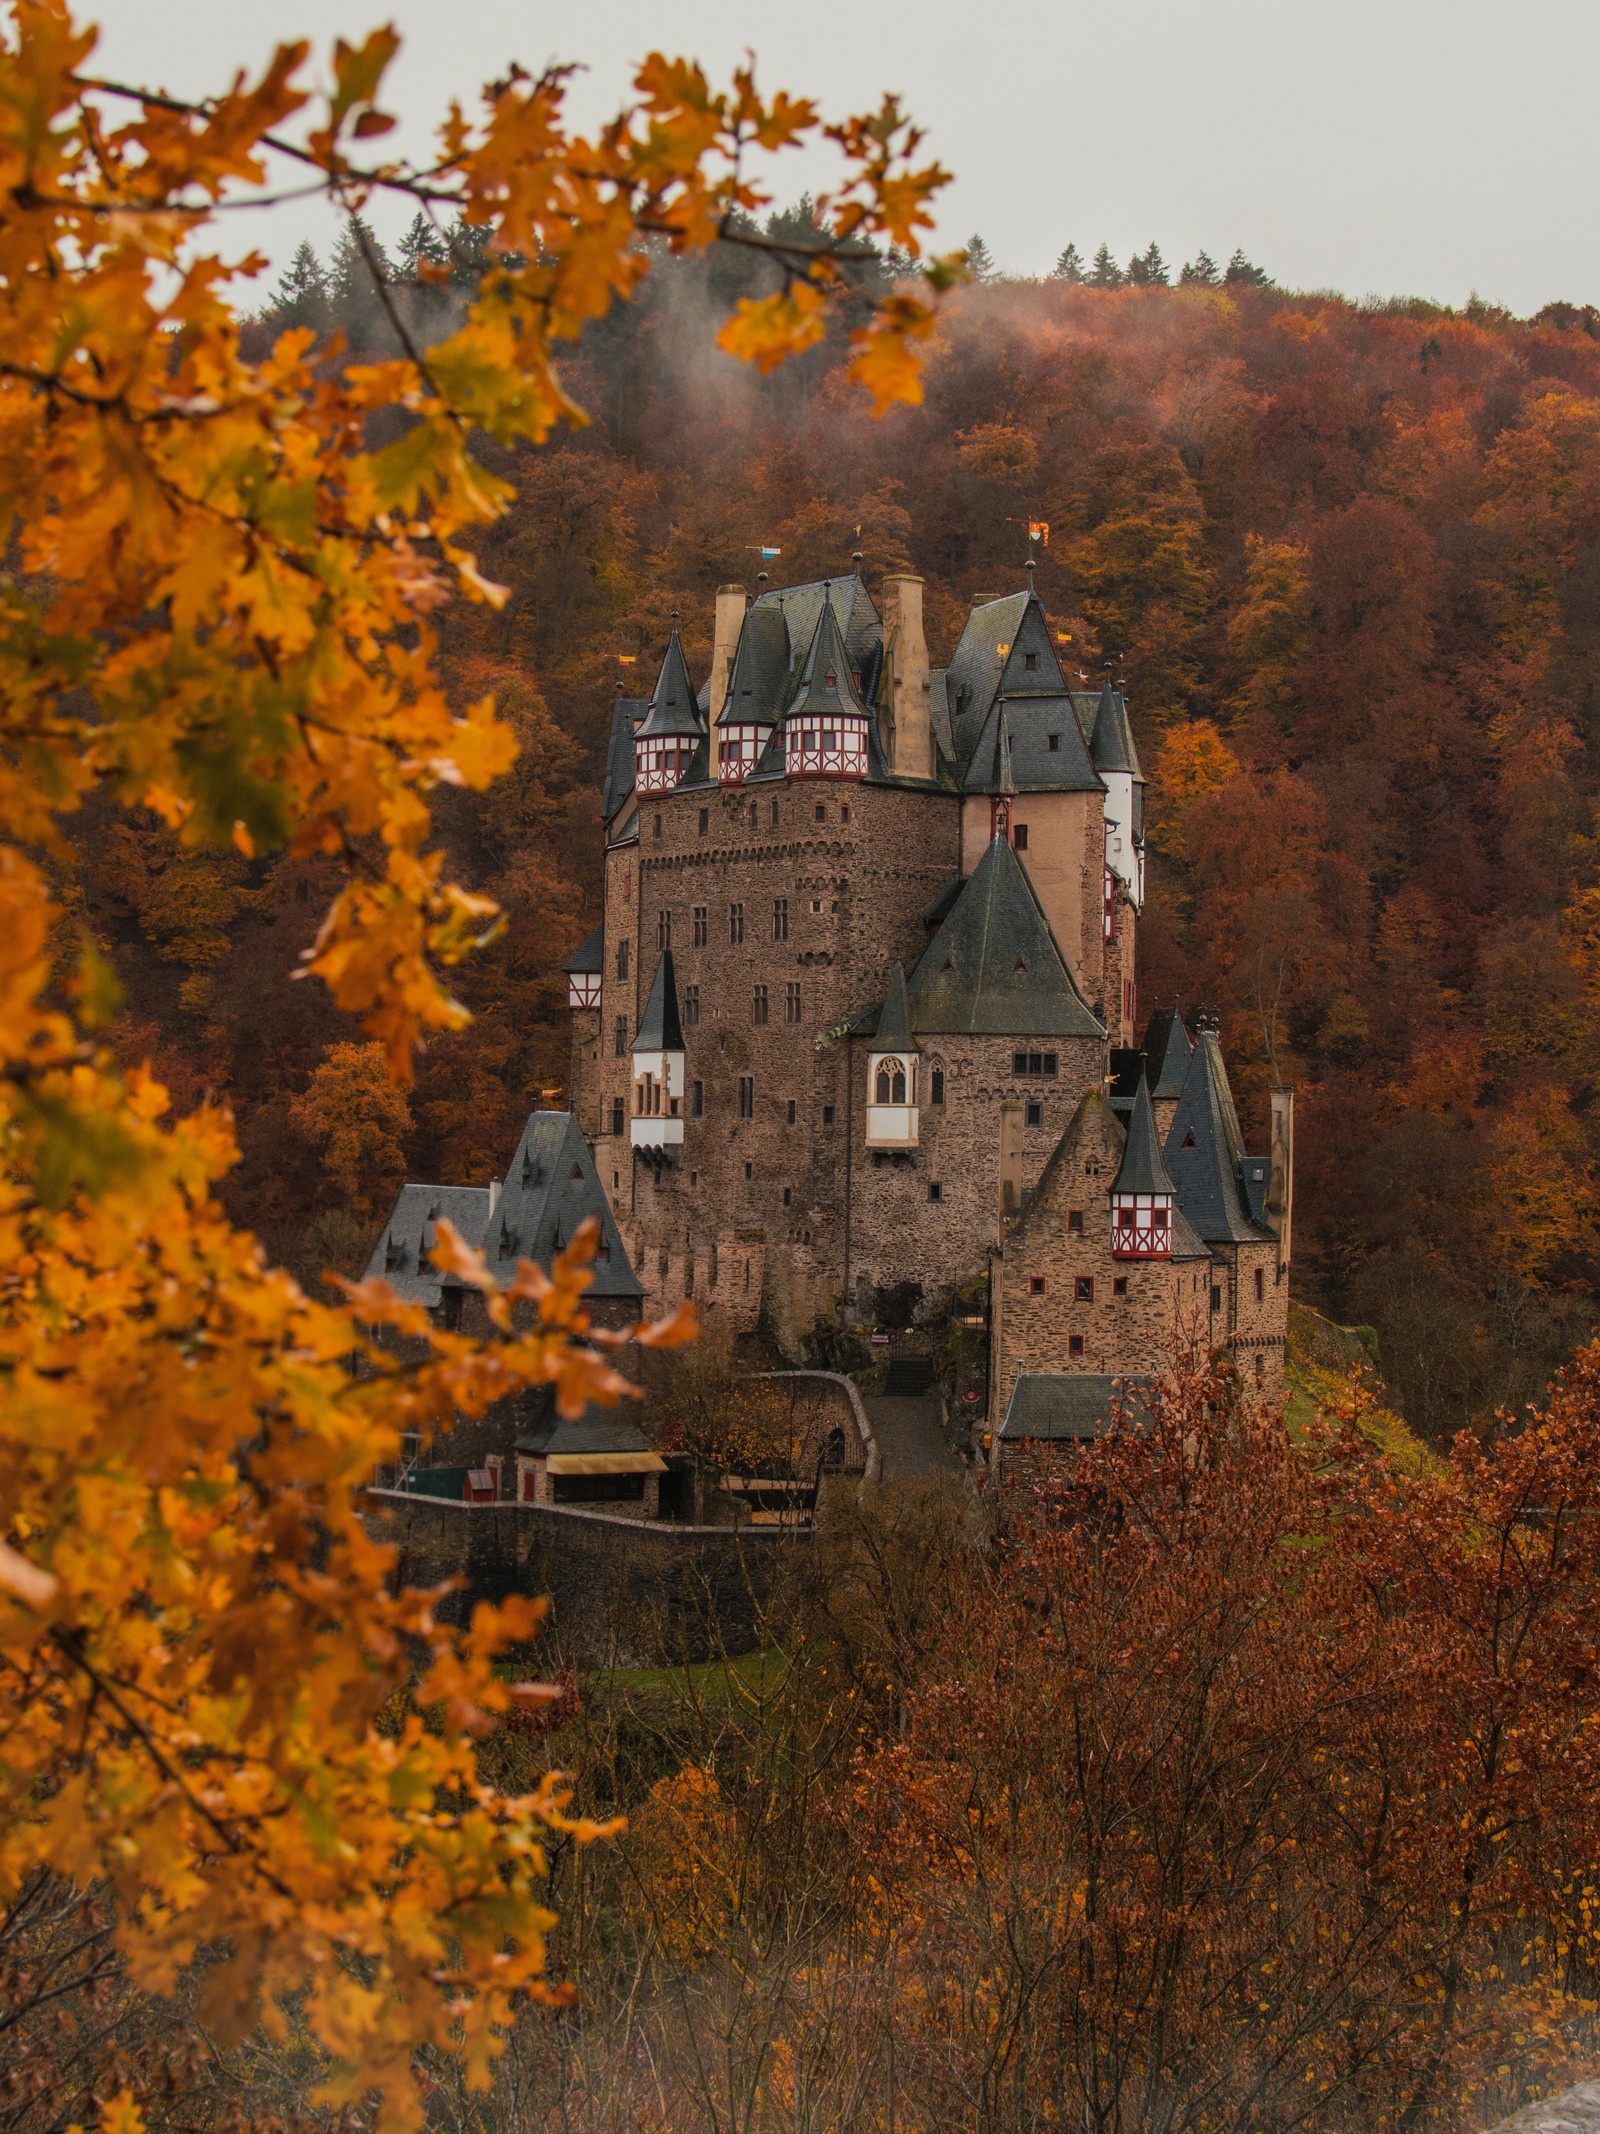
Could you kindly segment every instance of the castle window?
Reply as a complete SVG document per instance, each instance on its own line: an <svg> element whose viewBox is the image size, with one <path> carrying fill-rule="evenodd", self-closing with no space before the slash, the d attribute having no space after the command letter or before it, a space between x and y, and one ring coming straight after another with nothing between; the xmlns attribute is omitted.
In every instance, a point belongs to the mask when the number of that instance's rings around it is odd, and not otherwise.
<svg viewBox="0 0 1600 2134"><path fill-rule="evenodd" d="M815 821L821 823L826 821L826 806L819 802L815 807L814 816ZM814 741L814 737L808 736L808 741Z"/></svg>
<svg viewBox="0 0 1600 2134"><path fill-rule="evenodd" d="M698 831L701 836L707 835L709 830L709 808L701 807L698 812Z"/></svg>
<svg viewBox="0 0 1600 2134"><path fill-rule="evenodd" d="M744 1076L739 1079L738 1111L741 1119L753 1119L754 1111L754 1094L755 1086L754 1077Z"/></svg>
<svg viewBox="0 0 1600 2134"><path fill-rule="evenodd" d="M653 838L659 841L663 834L663 816L659 813L655 813L653 820Z"/></svg>
<svg viewBox="0 0 1600 2134"><path fill-rule="evenodd" d="M1028 1127L1039 1127L1043 1125L1044 1106L1040 1100L1028 1100L1025 1107L1025 1122Z"/></svg>
<svg viewBox="0 0 1600 2134"><path fill-rule="evenodd" d="M1060 733L1050 733L1047 737L1047 748L1049 752L1059 752L1060 740Z"/></svg>
<svg viewBox="0 0 1600 2134"><path fill-rule="evenodd" d="M744 1166L744 1176L747 1183L753 1181L753 1163L747 1160Z"/></svg>
<svg viewBox="0 0 1600 2134"><path fill-rule="evenodd" d="M1264 1303L1264 1270L1258 1266L1254 1271L1255 1298L1257 1303Z"/></svg>
<svg viewBox="0 0 1600 2134"><path fill-rule="evenodd" d="M835 1109L833 1105L824 1105L822 1109L822 1122L824 1126L833 1126L835 1118Z"/></svg>
<svg viewBox="0 0 1600 2134"><path fill-rule="evenodd" d="M784 1186L782 1194L782 1203L785 1208L792 1206L792 1187Z"/></svg>
<svg viewBox="0 0 1600 2134"><path fill-rule="evenodd" d="M797 1101L791 1098L787 1103L786 1112L788 1125L793 1126L797 1124Z"/></svg>
<svg viewBox="0 0 1600 2134"><path fill-rule="evenodd" d="M460 1329L462 1315L463 1292L460 1288L451 1286L442 1290L442 1325L446 1330L455 1331Z"/></svg>
<svg viewBox="0 0 1600 2134"><path fill-rule="evenodd" d="M753 987L752 1000L752 1023L758 1026L765 1026L768 1021L768 1008L769 1002L768 987L764 984L758 984Z"/></svg>
<svg viewBox="0 0 1600 2134"><path fill-rule="evenodd" d="M611 1131L614 1136L621 1136L625 1130L625 1107L622 1098L613 1098L611 1108Z"/></svg>
<svg viewBox="0 0 1600 2134"><path fill-rule="evenodd" d="M841 823L849 823L851 816L851 811L849 803L841 804L840 813L840 817Z"/></svg>
<svg viewBox="0 0 1600 2134"><path fill-rule="evenodd" d="M815 914L820 914L822 910L822 901L819 897L811 900L811 911Z"/></svg>
<svg viewBox="0 0 1600 2134"><path fill-rule="evenodd" d="M670 910L663 910L658 913L657 943L658 951L670 950L672 944L672 923Z"/></svg>
<svg viewBox="0 0 1600 2134"><path fill-rule="evenodd" d="M942 1068L934 1068L931 1073L930 1082L930 1104L941 1107L944 1102L944 1072Z"/></svg>
<svg viewBox="0 0 1600 2134"><path fill-rule="evenodd" d="M1259 1350L1254 1357L1255 1376L1258 1383L1264 1382L1265 1374L1265 1357Z"/></svg>
<svg viewBox="0 0 1600 2134"><path fill-rule="evenodd" d="M1026 672L1037 672L1038 658L1036 653L1029 652L1024 654L1024 668Z"/></svg>
<svg viewBox="0 0 1600 2134"><path fill-rule="evenodd" d="M773 902L772 927L772 938L776 941L786 941L789 937L788 897L774 897Z"/></svg>
<svg viewBox="0 0 1600 2134"><path fill-rule="evenodd" d="M791 982L786 985L785 996L785 1023L789 1025L799 1025L802 1019L802 998L800 982Z"/></svg>
<svg viewBox="0 0 1600 2134"><path fill-rule="evenodd" d="M745 906L741 901L729 903L729 935L730 945L741 945L745 937Z"/></svg>
<svg viewBox="0 0 1600 2134"><path fill-rule="evenodd" d="M1080 1335L1070 1335L1068 1343L1068 1350L1069 1356L1080 1357L1084 1354L1084 1337Z"/></svg>
<svg viewBox="0 0 1600 2134"><path fill-rule="evenodd" d="M698 984L685 986L683 997L683 1020L686 1027L698 1026L701 1019L701 1005L700 988Z"/></svg>
<svg viewBox="0 0 1600 2134"><path fill-rule="evenodd" d="M1068 1215L1068 1227L1069 1233L1082 1234L1084 1226L1084 1218L1082 1209L1070 1209Z"/></svg>
<svg viewBox="0 0 1600 2134"><path fill-rule="evenodd" d="M770 826L776 829L779 825L779 803L777 799L773 799L770 804Z"/></svg>
<svg viewBox="0 0 1600 2134"><path fill-rule="evenodd" d="M928 1198L930 1202L942 1202L942 1182L934 1181L929 1183L928 1192Z"/></svg>
<svg viewBox="0 0 1600 2134"><path fill-rule="evenodd" d="M1045 1278L1041 1276L1035 1276L1030 1279L1030 1293L1034 1295L1042 1295L1045 1291Z"/></svg>
<svg viewBox="0 0 1600 2134"><path fill-rule="evenodd" d="M694 906L692 913L692 938L694 947L702 947L708 945L709 936L708 917L708 908L704 906Z"/></svg>
<svg viewBox="0 0 1600 2134"><path fill-rule="evenodd" d="M877 1069L875 1088L875 1102L881 1106L907 1104L907 1075L904 1061L898 1058L891 1058L880 1062Z"/></svg>
<svg viewBox="0 0 1600 2134"><path fill-rule="evenodd" d="M1192 1130L1187 1133L1181 1146L1186 1150L1196 1148L1197 1144L1195 1135Z"/></svg>
<svg viewBox="0 0 1600 2134"><path fill-rule="evenodd" d="M697 1118L704 1117L704 1080L695 1079L692 1084L691 1115Z"/></svg>
<svg viewBox="0 0 1600 2134"><path fill-rule="evenodd" d="M1058 1054L1054 1052L1032 1052L1016 1051L1014 1055L1013 1073L1016 1077L1041 1078L1054 1078L1058 1073Z"/></svg>
<svg viewBox="0 0 1600 2134"><path fill-rule="evenodd" d="M1012 840L1013 848L1020 852L1028 849L1028 825L1019 823L1013 827Z"/></svg>
<svg viewBox="0 0 1600 2134"><path fill-rule="evenodd" d="M1074 1278L1074 1291L1075 1301L1092 1303L1094 1299L1094 1276L1080 1275Z"/></svg>
<svg viewBox="0 0 1600 2134"><path fill-rule="evenodd" d="M614 1050L616 1058L624 1058L627 1054L627 1017L617 1016L614 1025Z"/></svg>
<svg viewBox="0 0 1600 2134"><path fill-rule="evenodd" d="M616 976L619 981L626 981L630 975L630 942L624 938L618 942L616 954Z"/></svg>
<svg viewBox="0 0 1600 2134"><path fill-rule="evenodd" d="M749 805L749 827L751 831L759 830L759 802L753 799Z"/></svg>
<svg viewBox="0 0 1600 2134"><path fill-rule="evenodd" d="M1212 1285L1210 1292L1210 1308L1213 1313L1219 1312L1222 1308L1222 1288L1217 1285Z"/></svg>
<svg viewBox="0 0 1600 2134"><path fill-rule="evenodd" d="M1125 1298L1128 1293L1128 1278L1124 1276L1113 1277L1113 1297Z"/></svg>

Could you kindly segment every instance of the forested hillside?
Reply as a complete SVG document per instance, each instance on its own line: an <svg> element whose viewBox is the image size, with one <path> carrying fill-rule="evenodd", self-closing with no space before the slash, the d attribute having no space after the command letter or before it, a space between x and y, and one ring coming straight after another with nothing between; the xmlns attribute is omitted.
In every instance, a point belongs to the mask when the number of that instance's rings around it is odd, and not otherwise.
<svg viewBox="0 0 1600 2134"><path fill-rule="evenodd" d="M875 422L843 392L833 340L767 381L710 352L705 318L766 269L725 248L708 262L669 264L587 341L566 378L592 425L506 466L519 494L478 562L512 597L450 621L451 676L463 700L494 689L525 743L518 768L485 798L458 793L440 811L456 865L506 907L503 936L459 974L474 1026L430 1050L407 1100L314 988L291 983L309 916L330 890L314 860L249 861L178 849L162 830L88 816L77 842L80 908L122 975L124 1053L153 1059L181 1104L209 1087L234 1104L244 1151L232 1208L303 1269L363 1257L374 1213L402 1175L481 1181L503 1163L528 1105L565 1079L567 1025L553 968L594 921L600 755L614 691L642 692L676 606L703 674L714 590L777 547L776 582L850 569L923 573L935 658L949 654L971 598L1020 586L1027 520L1049 521L1037 582L1073 669L1113 660L1129 691L1149 784L1153 891L1141 935L1141 999L1215 1008L1256 1139L1273 1070L1298 1091L1296 1278L1302 1298L1378 1327L1387 1373L1411 1419L1434 1432L1530 1397L1591 1324L1595 1279L1596 801L1600 771L1600 323L1560 306L1535 319L1285 293L1240 274L1226 286L980 280L947 301L921 407ZM293 322L344 328L358 355L386 344L388 314L347 254L330 283L307 255L253 333ZM388 292L396 314L425 341L460 309L457 289L417 282L418 235Z"/></svg>

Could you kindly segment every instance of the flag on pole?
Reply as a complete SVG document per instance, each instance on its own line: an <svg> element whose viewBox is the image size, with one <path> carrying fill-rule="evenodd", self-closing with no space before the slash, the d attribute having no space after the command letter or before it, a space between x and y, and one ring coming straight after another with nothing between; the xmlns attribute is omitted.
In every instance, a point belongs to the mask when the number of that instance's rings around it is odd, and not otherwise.
<svg viewBox="0 0 1600 2134"><path fill-rule="evenodd" d="M1028 520L1028 532L1030 540L1038 541L1042 546L1048 546L1050 534L1050 522L1042 520Z"/></svg>

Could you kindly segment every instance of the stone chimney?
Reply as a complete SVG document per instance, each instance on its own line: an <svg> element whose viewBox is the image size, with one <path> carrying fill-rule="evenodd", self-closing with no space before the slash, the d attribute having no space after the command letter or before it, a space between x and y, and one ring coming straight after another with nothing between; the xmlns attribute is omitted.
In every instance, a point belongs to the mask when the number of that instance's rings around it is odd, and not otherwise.
<svg viewBox="0 0 1600 2134"><path fill-rule="evenodd" d="M1293 1094L1281 1089L1271 1091L1270 1167L1265 1206L1266 1221L1277 1237L1280 1279L1290 1264L1293 1191Z"/></svg>
<svg viewBox="0 0 1600 2134"><path fill-rule="evenodd" d="M933 778L934 756L930 719L929 660L923 622L923 579L906 573L889 577L882 582L881 598L887 669L887 731L881 736L891 772L906 777Z"/></svg>
<svg viewBox="0 0 1600 2134"><path fill-rule="evenodd" d="M743 585L732 584L719 588L716 598L713 647L708 706L710 722L714 724L725 702L730 673L747 607L747 597Z"/></svg>

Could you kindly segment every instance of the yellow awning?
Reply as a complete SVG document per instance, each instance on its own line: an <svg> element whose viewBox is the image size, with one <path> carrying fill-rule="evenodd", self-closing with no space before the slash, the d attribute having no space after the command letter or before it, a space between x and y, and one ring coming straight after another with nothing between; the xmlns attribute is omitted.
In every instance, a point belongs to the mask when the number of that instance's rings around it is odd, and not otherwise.
<svg viewBox="0 0 1600 2134"><path fill-rule="evenodd" d="M546 1460L547 1471L553 1475L651 1474L667 1472L666 1462L658 1455L650 1452L602 1453L582 1455L552 1455Z"/></svg>

